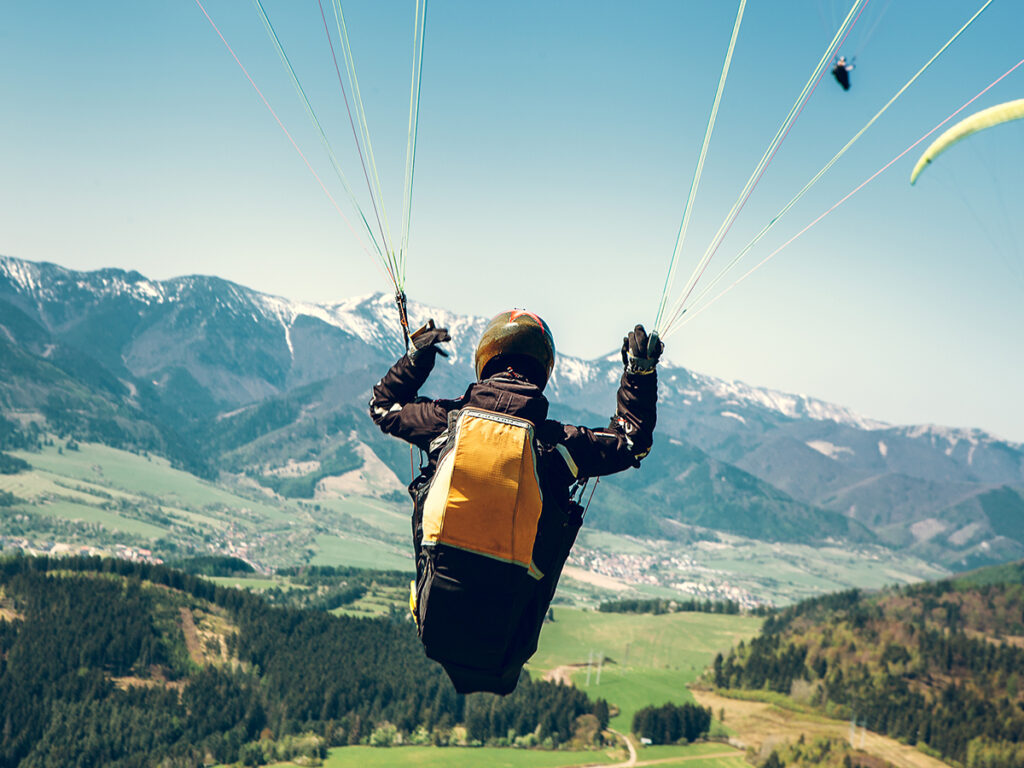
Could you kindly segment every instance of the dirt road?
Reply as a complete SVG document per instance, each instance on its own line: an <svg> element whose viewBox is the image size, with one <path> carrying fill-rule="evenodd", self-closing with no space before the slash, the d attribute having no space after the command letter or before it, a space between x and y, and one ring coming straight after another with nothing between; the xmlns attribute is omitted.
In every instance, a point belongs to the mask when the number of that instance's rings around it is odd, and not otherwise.
<svg viewBox="0 0 1024 768"><path fill-rule="evenodd" d="M626 745L629 756L627 760L607 767L608 768L631 768L637 765L637 753L634 745L631 739L624 734L614 729L607 729L619 737L622 742Z"/></svg>
<svg viewBox="0 0 1024 768"><path fill-rule="evenodd" d="M586 668L587 663L577 663L558 666L548 671L544 674L542 679L545 681L563 684L568 686L572 685L571 674L578 669Z"/></svg>

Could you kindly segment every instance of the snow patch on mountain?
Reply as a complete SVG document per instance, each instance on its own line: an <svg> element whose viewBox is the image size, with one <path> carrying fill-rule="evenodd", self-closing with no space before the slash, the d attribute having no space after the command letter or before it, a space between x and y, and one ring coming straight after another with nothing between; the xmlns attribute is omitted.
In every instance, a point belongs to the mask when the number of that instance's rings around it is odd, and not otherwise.
<svg viewBox="0 0 1024 768"><path fill-rule="evenodd" d="M934 447L946 442L950 448L954 448L961 442L973 445L989 440L991 436L981 430L976 429L947 427L931 424L898 427L897 429L908 437L916 439L927 438Z"/></svg>
<svg viewBox="0 0 1024 768"><path fill-rule="evenodd" d="M948 528L947 524L935 518L928 518L915 522L910 527L910 531L916 540L920 542L927 541L942 533Z"/></svg>
<svg viewBox="0 0 1024 768"><path fill-rule="evenodd" d="M581 387L585 384L594 380L597 372L594 366L576 358L558 356L552 380L554 385L569 384Z"/></svg>
<svg viewBox="0 0 1024 768"><path fill-rule="evenodd" d="M962 428L948 427L931 424L894 427L890 428L894 433L913 439L927 441L933 447L940 450L947 456L952 457L956 454L963 456L966 463L971 466L976 451L979 447L1002 443L1018 450L1024 448L1024 444L1004 440L982 430L974 428Z"/></svg>
<svg viewBox="0 0 1024 768"><path fill-rule="evenodd" d="M807 418L817 421L829 421L866 430L877 430L889 428L888 424L862 416L847 408L801 395L788 394L768 389L753 387L742 382L719 379L707 375L691 372L677 373L667 371L663 383L670 393L684 399L701 402L710 399L716 400L720 405L737 409L748 408L759 409L778 414L791 419Z"/></svg>
<svg viewBox="0 0 1024 768"><path fill-rule="evenodd" d="M46 262L35 263L0 255L0 276L6 277L10 284L20 293L37 301L57 298L63 289L71 285L79 291L99 298L123 296L128 296L144 303L165 301L165 293L161 283L147 279L138 273L113 268L87 272L77 272Z"/></svg>
<svg viewBox="0 0 1024 768"><path fill-rule="evenodd" d="M821 454L834 460L838 460L844 454L854 455L855 453L853 449L843 446L839 446L824 440L814 440L804 443L809 447Z"/></svg>
<svg viewBox="0 0 1024 768"><path fill-rule="evenodd" d="M38 281L39 269L37 265L3 256L0 260L0 273L4 274L10 282L24 293L34 296L38 291Z"/></svg>
<svg viewBox="0 0 1024 768"><path fill-rule="evenodd" d="M981 531L983 527L980 522L973 522L968 524L956 531L948 537L948 541L955 546L962 546L968 543L975 535Z"/></svg>
<svg viewBox="0 0 1024 768"><path fill-rule="evenodd" d="M295 356L294 347L292 342L291 335L291 324L284 324L285 339L289 352L291 358L294 362Z"/></svg>

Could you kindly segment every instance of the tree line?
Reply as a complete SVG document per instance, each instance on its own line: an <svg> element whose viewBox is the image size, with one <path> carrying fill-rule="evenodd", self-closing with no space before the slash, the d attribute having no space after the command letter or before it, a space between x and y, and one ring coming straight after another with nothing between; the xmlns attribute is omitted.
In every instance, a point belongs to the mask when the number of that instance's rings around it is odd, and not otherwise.
<svg viewBox="0 0 1024 768"><path fill-rule="evenodd" d="M635 598L612 601L607 601L600 603L598 608L599 612L650 614L660 615L679 612L696 612L737 615L742 611L739 602L729 600L701 600L696 598L686 599L648 599Z"/></svg>
<svg viewBox="0 0 1024 768"><path fill-rule="evenodd" d="M652 744L673 744L679 742L690 742L694 741L707 733L711 725L712 713L710 709L689 703L679 705L669 702L659 707L649 706L639 710L633 716L632 731L642 738L649 739Z"/></svg>
<svg viewBox="0 0 1024 768"><path fill-rule="evenodd" d="M802 688L812 704L832 714L856 719L870 729L915 744L924 744L966 768L1019 768L1024 750L1024 649L1006 642L995 642L968 624L962 605L969 605L975 620L983 624L1019 622L1024 605L1016 585L959 591L946 582L942 586L915 587L887 595L866 597L855 590L800 603L768 619L757 637L714 659L710 675L716 687L767 690L788 694Z"/></svg>
<svg viewBox="0 0 1024 768"><path fill-rule="evenodd" d="M317 611L270 607L258 594L219 586L200 577L155 564L96 558L15 557L0 559L0 593L9 618L0 620L0 768L99 765L129 768L160 763L197 767L208 760L257 764L293 749L306 749L312 758L331 745L370 743L375 734L393 732L398 738L442 745L456 742L457 725L474 743L527 743L556 747L575 739L586 717L607 726L608 704L594 701L575 688L524 678L515 693L503 698L487 694L457 695L440 666L424 657L410 622L340 617ZM238 631L228 631L226 643L235 664L196 663L189 657L180 623L181 609L218 614Z"/></svg>

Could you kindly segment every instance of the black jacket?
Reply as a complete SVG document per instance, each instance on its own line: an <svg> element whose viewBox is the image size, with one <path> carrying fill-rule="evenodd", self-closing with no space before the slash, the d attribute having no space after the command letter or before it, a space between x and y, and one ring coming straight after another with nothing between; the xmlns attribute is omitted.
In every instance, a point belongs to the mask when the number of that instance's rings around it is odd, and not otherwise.
<svg viewBox="0 0 1024 768"><path fill-rule="evenodd" d="M637 465L650 450L656 418L657 374L623 374L617 394L617 410L606 429L566 425L547 418L548 401L538 387L509 371L470 385L459 399L430 401L416 396L434 366L434 354L427 352L413 361L404 355L374 387L369 412L382 431L412 443L427 454L427 463L409 488L414 501L413 534L417 571L418 627L428 655L444 665L460 693L482 689L505 694L515 688L522 666L536 650L539 633L563 566L582 521L582 510L572 502L570 490L577 481L614 473ZM448 552L442 557L422 546L422 503L447 436L451 414L467 406L502 413L532 422L535 428L538 478L544 500L533 560L545 576L538 582L510 577L506 564L493 564L493 574L459 582L461 554ZM433 617L445 613L445 619L425 621L421 611L430 598ZM450 598L440 597L438 587L428 594L434 583L442 583ZM496 591L495 583L507 584L505 592ZM488 585L486 592L473 593L482 584ZM446 614L443 607L447 598L452 608Z"/></svg>

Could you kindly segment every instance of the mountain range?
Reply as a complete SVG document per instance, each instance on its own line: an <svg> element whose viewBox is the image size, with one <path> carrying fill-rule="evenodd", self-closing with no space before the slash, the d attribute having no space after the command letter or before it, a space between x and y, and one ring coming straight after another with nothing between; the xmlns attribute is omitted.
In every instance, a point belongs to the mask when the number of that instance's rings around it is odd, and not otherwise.
<svg viewBox="0 0 1024 768"><path fill-rule="evenodd" d="M36 422L59 434L163 454L182 467L204 476L248 476L283 494L329 493L340 475L346 490L385 496L399 492L409 476L409 450L380 434L365 414L369 388L404 351L393 297L380 293L331 304L301 303L265 294L216 277L190 276L158 281L119 268L80 272L53 265L0 256L0 413L15 426ZM883 424L821 400L726 381L666 363L661 369L656 446L640 470L602 480L588 523L615 532L684 539L707 528L770 541L878 542L954 569L1024 557L1024 447L979 430ZM617 353L591 361L560 354L548 391L554 418L602 427L611 415L621 364ZM440 361L423 394L436 397L460 394L472 377L473 348L486 320L409 302L409 317L414 326L430 317L451 330L450 356Z"/></svg>

